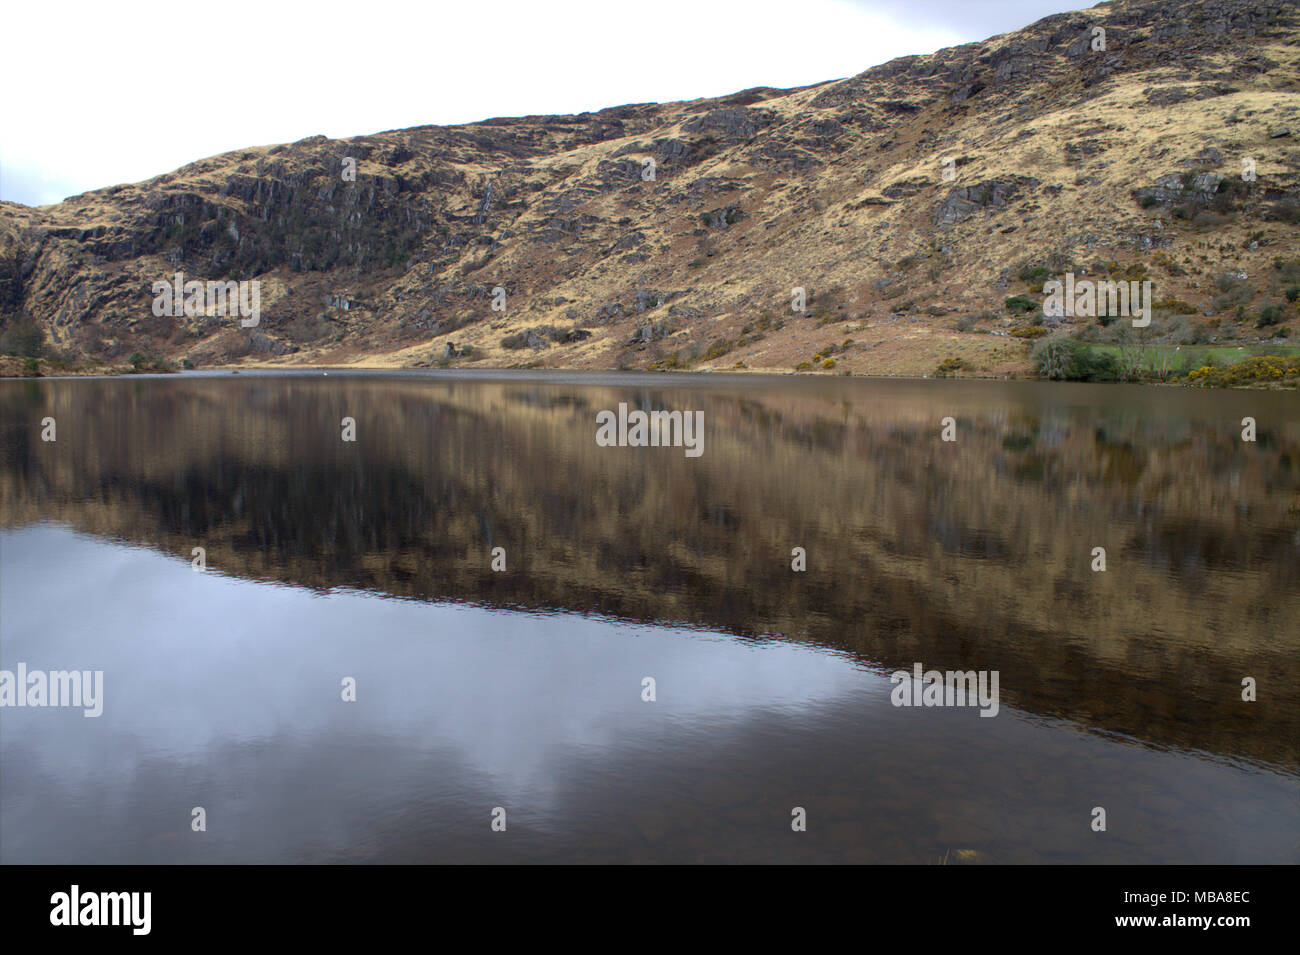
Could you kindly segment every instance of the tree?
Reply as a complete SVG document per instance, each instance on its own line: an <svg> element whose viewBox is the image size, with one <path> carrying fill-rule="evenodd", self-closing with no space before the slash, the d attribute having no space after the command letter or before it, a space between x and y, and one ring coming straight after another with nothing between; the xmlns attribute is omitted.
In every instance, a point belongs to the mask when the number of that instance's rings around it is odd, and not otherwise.
<svg viewBox="0 0 1300 955"><path fill-rule="evenodd" d="M38 324L32 319L24 315L20 314L10 318L0 333L0 352L17 355L21 357L40 357L44 345L44 333Z"/></svg>
<svg viewBox="0 0 1300 955"><path fill-rule="evenodd" d="M1054 380L1066 380L1070 375L1073 358L1073 350L1069 341L1060 337L1039 342L1034 348L1031 357L1037 374L1042 377Z"/></svg>

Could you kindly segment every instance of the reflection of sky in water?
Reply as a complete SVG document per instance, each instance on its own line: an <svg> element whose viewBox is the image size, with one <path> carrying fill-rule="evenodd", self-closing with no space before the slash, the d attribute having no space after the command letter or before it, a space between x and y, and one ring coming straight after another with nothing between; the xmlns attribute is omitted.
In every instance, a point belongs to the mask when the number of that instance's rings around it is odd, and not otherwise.
<svg viewBox="0 0 1300 955"><path fill-rule="evenodd" d="M837 654L779 643L751 644L728 637L571 615L504 612L451 604L427 604L356 593L315 594L309 591L192 571L187 562L45 526L3 534L1 667L13 670L20 660L31 669L103 669L105 714L93 720L76 713L17 709L6 713L6 730L41 753L41 771L108 785L146 758L199 759L214 745L296 735L381 734L416 748L458 746L470 766L494 776L504 798L529 791L535 799L547 790L548 754L556 747L611 747L648 720L691 723L742 720L752 711L799 707L856 692L885 696L889 686ZM340 682L346 675L358 680L357 703L343 703ZM657 680L657 702L641 702L641 679L649 675Z"/></svg>
<svg viewBox="0 0 1300 955"><path fill-rule="evenodd" d="M104 670L104 716L87 720L78 709L4 709L0 727L0 846L9 862L568 861L933 861L958 848L993 862L1295 862L1300 836L1295 779L1081 733L1069 724L1026 720L1004 703L997 719L981 719L977 709L900 709L888 705L889 681L830 651L562 614L527 614L293 588L193 572L187 562L48 525L0 533L0 668ZM510 807L510 839L496 839L486 824L492 805ZM793 804L809 807L810 830L792 841L788 814ZM1105 805L1112 827L1103 837L1089 830L1091 806ZM189 832L189 808L208 808L209 832ZM358 680L358 703L340 701L342 677ZM641 702L641 678L657 679L658 702Z"/></svg>

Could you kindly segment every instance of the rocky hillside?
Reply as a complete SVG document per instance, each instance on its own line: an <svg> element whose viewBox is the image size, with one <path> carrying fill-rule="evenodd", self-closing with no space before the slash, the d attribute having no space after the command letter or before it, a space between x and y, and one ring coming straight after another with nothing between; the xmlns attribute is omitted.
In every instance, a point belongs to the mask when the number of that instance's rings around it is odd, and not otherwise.
<svg viewBox="0 0 1300 955"><path fill-rule="evenodd" d="M1255 340L1300 324L1287 290L1300 285L1300 12L1282 0L1117 0L978 43L892 61L850 78L797 90L753 89L719 99L621 106L590 114L494 119L459 127L419 127L342 140L318 138L213 156L143 183L100 189L45 208L0 203L0 349L103 362L138 355L201 366L264 361L392 366L475 363L505 366L734 368L921 374L952 358L965 373L1003 375L1025 370L1028 343L1058 323L1040 312L1044 279L1064 274L1151 279L1159 307L1150 334L1172 341ZM231 314L154 315L152 285L179 272L189 280L259 280L260 322L247 328ZM1056 334L1105 336L1096 318L1065 318Z"/></svg>

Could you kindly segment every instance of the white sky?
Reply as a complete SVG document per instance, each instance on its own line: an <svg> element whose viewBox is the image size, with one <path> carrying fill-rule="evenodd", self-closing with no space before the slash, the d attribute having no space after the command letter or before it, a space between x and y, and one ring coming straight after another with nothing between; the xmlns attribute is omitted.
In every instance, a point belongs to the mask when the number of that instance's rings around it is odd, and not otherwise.
<svg viewBox="0 0 1300 955"><path fill-rule="evenodd" d="M847 76L900 55L925 53L1025 26L1045 15L1082 6L1081 0L506 0L448 2L227 0L192 4L187 0L11 0L0 15L5 50L0 59L0 199L42 205L93 188L148 178L200 158L250 145L290 142L317 133L337 138L417 125L463 123L495 116L574 113L634 102L668 101L723 95L754 86L792 87Z"/></svg>

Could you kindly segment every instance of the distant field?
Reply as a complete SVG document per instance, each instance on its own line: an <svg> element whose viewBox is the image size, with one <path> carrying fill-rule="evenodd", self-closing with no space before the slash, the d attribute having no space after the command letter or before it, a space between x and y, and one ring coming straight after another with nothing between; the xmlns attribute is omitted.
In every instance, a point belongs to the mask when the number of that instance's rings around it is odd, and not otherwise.
<svg viewBox="0 0 1300 955"><path fill-rule="evenodd" d="M1284 356L1300 354L1300 344L1251 343L1242 345L1219 344L1211 345L1194 345L1190 346L1156 345L1147 346L1147 353L1179 352L1202 357L1213 354L1219 362L1231 362L1259 355L1280 355ZM1121 346L1109 344L1090 344L1089 348L1118 356L1121 351Z"/></svg>
<svg viewBox="0 0 1300 955"><path fill-rule="evenodd" d="M1143 370L1157 370L1163 368L1177 375L1209 364L1228 366L1252 357L1270 355L1282 357L1300 355L1300 343L1294 344L1251 343L1240 345L1223 344L1190 346L1152 345L1145 349L1142 366ZM1119 345L1107 344L1089 344L1088 348L1096 352L1108 354L1119 358L1123 349Z"/></svg>

